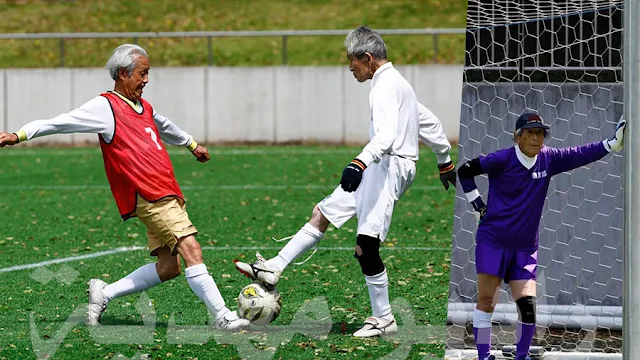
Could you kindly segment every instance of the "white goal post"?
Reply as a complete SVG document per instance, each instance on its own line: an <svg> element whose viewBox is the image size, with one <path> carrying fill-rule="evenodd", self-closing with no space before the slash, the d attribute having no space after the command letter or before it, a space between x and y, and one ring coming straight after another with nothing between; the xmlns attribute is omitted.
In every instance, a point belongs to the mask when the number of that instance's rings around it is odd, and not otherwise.
<svg viewBox="0 0 640 360"><path fill-rule="evenodd" d="M640 39L640 0L624 0L624 58L623 63L624 85L624 113L628 122L626 131L625 148L625 188L624 255L625 271L624 275L623 312L624 316L623 325L623 360L635 360L640 354L640 293L640 147L640 86L640 47L638 43Z"/></svg>

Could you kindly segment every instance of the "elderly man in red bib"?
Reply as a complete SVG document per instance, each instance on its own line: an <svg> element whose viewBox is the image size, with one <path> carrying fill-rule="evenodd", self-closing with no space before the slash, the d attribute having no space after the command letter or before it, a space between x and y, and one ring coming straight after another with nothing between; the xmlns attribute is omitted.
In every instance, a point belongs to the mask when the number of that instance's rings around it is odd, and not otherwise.
<svg viewBox="0 0 640 360"><path fill-rule="evenodd" d="M97 325L110 300L119 297L142 291L179 276L181 270L180 256L185 262L184 273L193 292L204 302L215 318L214 328L228 331L235 331L249 326L250 322L239 317L236 311L229 310L203 260L201 248L195 237L197 230L188 217L182 192L176 180L171 161L163 143L186 147L201 162L207 162L210 158L208 150L195 142L192 137L167 118L159 114L142 96L143 90L149 81L150 59L143 47L131 44L125 44L116 48L107 62L106 67L115 83L114 90L103 93L68 113L59 115L51 119L32 121L14 133L0 132L0 147L17 144L48 135L66 133L98 133L107 177L121 217L126 220L136 216L146 227L150 255L158 258L157 262L144 265L118 281L108 284L98 278L89 281L89 302L87 320L87 325Z"/></svg>

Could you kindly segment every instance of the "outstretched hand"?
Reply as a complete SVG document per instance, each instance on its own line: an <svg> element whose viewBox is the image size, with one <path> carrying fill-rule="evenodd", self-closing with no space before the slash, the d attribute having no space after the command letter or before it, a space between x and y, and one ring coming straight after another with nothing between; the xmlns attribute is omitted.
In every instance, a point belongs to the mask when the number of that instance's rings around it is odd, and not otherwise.
<svg viewBox="0 0 640 360"><path fill-rule="evenodd" d="M624 139L624 131L626 127L626 120L621 118L617 124L616 127L613 138L605 141L611 151L618 152L623 149Z"/></svg>
<svg viewBox="0 0 640 360"><path fill-rule="evenodd" d="M198 145L194 151L192 151L192 154L196 157L198 161L203 163L208 161L210 160L210 156L207 148L203 146L199 145Z"/></svg>
<svg viewBox="0 0 640 360"><path fill-rule="evenodd" d="M0 147L3 147L8 145L11 146L19 143L19 139L17 135L14 133L0 132Z"/></svg>

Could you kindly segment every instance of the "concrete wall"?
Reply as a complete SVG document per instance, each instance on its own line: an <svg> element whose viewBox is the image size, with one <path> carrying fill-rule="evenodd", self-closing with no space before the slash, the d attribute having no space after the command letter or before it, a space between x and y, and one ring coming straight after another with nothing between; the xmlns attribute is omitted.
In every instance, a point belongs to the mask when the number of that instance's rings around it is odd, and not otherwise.
<svg viewBox="0 0 640 360"><path fill-rule="evenodd" d="M285 142L298 141L345 142L366 142L368 138L369 110L368 97L370 82L361 84L354 79L346 66L330 67L270 67L250 68L232 67L153 68L150 75L150 84L146 87L144 96L158 112L168 117L199 141L216 142ZM23 124L36 119L47 119L69 111L102 92L113 88L113 82L105 69L0 69L0 123L5 131L17 131ZM415 88L419 100L433 111L441 120L447 136L453 141L458 138L462 81L462 66L432 65L398 66L399 70ZM78 144L98 139L92 134L67 134L35 139L31 144L44 144L51 141Z"/></svg>

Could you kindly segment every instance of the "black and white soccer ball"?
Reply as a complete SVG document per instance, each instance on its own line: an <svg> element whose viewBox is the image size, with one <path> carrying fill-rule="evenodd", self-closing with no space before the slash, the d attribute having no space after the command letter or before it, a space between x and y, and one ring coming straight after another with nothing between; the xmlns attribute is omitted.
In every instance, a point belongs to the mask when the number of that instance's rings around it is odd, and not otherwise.
<svg viewBox="0 0 640 360"><path fill-rule="evenodd" d="M254 325L264 326L269 324L277 318L280 314L282 305L281 300L281 295L275 287L269 287L259 282L255 282L248 285L242 289L238 297L238 311L240 316L248 320Z"/></svg>

